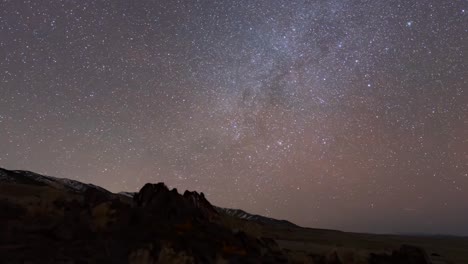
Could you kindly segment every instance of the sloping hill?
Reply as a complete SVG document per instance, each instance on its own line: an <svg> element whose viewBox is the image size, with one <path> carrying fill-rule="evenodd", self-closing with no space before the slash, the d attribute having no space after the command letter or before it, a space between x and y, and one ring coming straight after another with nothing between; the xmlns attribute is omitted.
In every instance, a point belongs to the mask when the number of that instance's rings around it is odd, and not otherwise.
<svg viewBox="0 0 468 264"><path fill-rule="evenodd" d="M60 178L49 176L47 176L28 171L14 170L13 171L0 168L0 182L7 183L25 184L41 186L47 186L59 189L75 192L84 192L88 190L93 189L102 192L111 193L104 189L96 185L90 184L86 184L78 181L65 178Z"/></svg>

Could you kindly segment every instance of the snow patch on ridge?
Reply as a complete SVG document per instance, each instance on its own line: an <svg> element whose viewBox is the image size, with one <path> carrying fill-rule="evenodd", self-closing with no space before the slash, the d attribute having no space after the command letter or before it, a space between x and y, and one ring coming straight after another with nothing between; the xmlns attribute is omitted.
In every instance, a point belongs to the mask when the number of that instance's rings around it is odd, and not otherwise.
<svg viewBox="0 0 468 264"><path fill-rule="evenodd" d="M118 194L131 198L133 198L135 194L136 193L130 192L119 192Z"/></svg>

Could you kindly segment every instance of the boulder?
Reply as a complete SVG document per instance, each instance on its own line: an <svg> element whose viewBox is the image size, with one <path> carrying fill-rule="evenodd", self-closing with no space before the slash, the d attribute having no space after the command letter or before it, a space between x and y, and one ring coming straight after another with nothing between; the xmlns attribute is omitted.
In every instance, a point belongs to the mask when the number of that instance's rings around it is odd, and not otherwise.
<svg viewBox="0 0 468 264"><path fill-rule="evenodd" d="M373 253L370 255L369 262L371 264L429 264L431 263L428 256L425 251L421 248L415 246L407 245L402 245L399 250L394 250L391 255L387 254L377 254Z"/></svg>

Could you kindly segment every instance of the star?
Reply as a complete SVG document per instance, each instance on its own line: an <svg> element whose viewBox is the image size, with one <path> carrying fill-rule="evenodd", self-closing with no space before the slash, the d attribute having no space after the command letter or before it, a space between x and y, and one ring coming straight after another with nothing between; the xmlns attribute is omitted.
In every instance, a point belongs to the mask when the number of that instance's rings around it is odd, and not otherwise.
<svg viewBox="0 0 468 264"><path fill-rule="evenodd" d="M413 232L468 234L468 206L460 201L468 200L466 98L466 3L462 1L339 1L241 1L117 1L113 0L37 1L16 0L0 2L0 167L26 170L93 183L114 192L139 190L145 182L165 182L168 186L203 192L213 204L289 220L299 225L359 232ZM378 225L369 225L377 213L382 219ZM402 207L419 213L409 217Z"/></svg>

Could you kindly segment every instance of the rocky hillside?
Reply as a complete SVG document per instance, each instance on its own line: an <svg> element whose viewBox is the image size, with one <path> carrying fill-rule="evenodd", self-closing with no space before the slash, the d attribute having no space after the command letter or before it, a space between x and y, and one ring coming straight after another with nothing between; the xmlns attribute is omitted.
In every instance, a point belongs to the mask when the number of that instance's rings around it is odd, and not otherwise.
<svg viewBox="0 0 468 264"><path fill-rule="evenodd" d="M144 185L138 193L126 193L114 194L100 187L71 180L45 176L30 172L0 169L0 263L133 263L297 263L341 264L350 263L406 263L425 264L430 262L426 252L418 247L406 246L386 252L370 252L364 256L345 256L338 250L326 247L326 251L304 251L300 257L288 247L280 246L284 241L279 234L284 231L290 235L308 231L288 222L248 214L239 210L231 210L214 207L202 193L187 191L180 195L176 189L171 190L162 183Z"/></svg>

